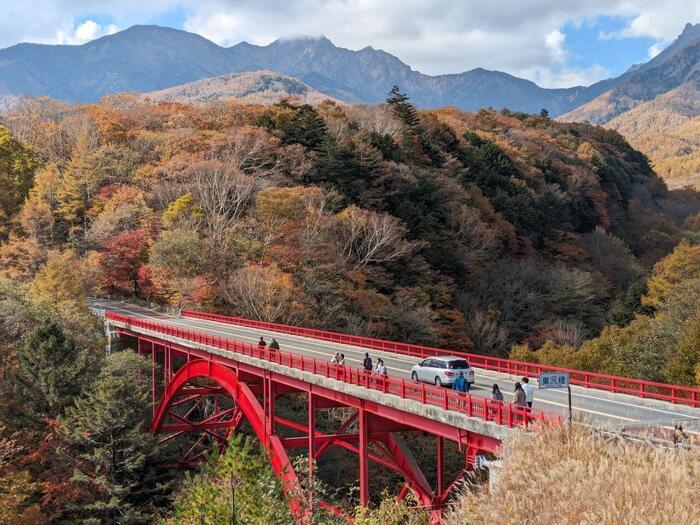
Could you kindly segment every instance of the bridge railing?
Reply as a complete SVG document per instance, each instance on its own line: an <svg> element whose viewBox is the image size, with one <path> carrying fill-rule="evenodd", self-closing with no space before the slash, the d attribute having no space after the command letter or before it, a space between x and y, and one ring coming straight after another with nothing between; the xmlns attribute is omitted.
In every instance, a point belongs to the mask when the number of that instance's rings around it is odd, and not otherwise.
<svg viewBox="0 0 700 525"><path fill-rule="evenodd" d="M193 311L183 310L182 316L301 336L332 342L407 355L421 358L449 354L463 357L469 361L471 365L488 370L537 378L541 372L568 372L571 384L613 392L666 401L677 404L684 404L700 408L700 388L695 388L571 369L487 356L459 351L440 349L419 345L384 340L311 328L252 320L248 319Z"/></svg>
<svg viewBox="0 0 700 525"><path fill-rule="evenodd" d="M140 328L193 342L210 346L286 366L388 394L453 411L508 427L525 426L535 423L560 425L563 419L560 415L538 409L533 409L505 402L495 401L482 396L466 394L406 379L366 372L362 369L279 350L272 350L236 340L216 336L202 332L134 318L129 316L107 312L106 318L133 328Z"/></svg>

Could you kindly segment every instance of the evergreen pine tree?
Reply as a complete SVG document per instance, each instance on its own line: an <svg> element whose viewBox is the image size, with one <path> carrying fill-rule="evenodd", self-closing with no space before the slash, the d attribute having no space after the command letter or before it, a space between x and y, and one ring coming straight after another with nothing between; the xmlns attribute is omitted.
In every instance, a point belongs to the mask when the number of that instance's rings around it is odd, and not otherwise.
<svg viewBox="0 0 700 525"><path fill-rule="evenodd" d="M404 122L408 127L413 128L419 123L419 117L416 109L414 105L408 102L409 98L406 94L400 92L399 86L394 85L390 92L386 101L392 108L396 116Z"/></svg>
<svg viewBox="0 0 700 525"><path fill-rule="evenodd" d="M162 468L157 438L150 432L147 423L149 407L150 386L147 379L151 375L148 361L130 351L109 354L93 388L75 403L61 420L62 453L59 458L68 466L72 482L76 484L76 493L85 495L67 509L65 517L72 523L118 523L123 524L151 522L157 508L164 505L164 500L171 488L171 470Z"/></svg>
<svg viewBox="0 0 700 525"><path fill-rule="evenodd" d="M254 525L281 525L295 522L283 493L282 486L275 476L268 459L256 439L238 434L232 437L223 455L213 454L209 459L209 463L203 466L201 473L186 478L182 488L175 498L173 517L174 523L199 523L224 524L235 523ZM235 508L236 520L231 519Z"/></svg>
<svg viewBox="0 0 700 525"><path fill-rule="evenodd" d="M49 320L39 326L29 334L18 349L18 366L12 376L14 390L27 408L25 417L30 426L40 426L46 418L53 419L63 414L66 408L81 391L89 376L87 353L77 347L74 341L66 336L62 328L55 321Z"/></svg>
<svg viewBox="0 0 700 525"><path fill-rule="evenodd" d="M307 148L317 150L327 139L327 128L323 117L309 104L298 105L291 104L285 99L264 112L256 119L257 124L271 131L275 131L284 144L301 144Z"/></svg>

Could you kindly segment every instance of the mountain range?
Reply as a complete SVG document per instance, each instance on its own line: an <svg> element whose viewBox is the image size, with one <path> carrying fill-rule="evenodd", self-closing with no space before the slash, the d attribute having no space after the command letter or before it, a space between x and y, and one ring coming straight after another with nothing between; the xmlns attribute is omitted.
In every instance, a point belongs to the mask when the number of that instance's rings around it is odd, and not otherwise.
<svg viewBox="0 0 700 525"><path fill-rule="evenodd" d="M48 96L73 102L92 102L107 94L124 91L151 92L198 80L227 74L263 70L275 71L298 79L315 90L348 103L375 103L383 100L392 85L397 84L410 95L415 104L423 109L451 105L467 110L490 107L532 112L547 108L552 115L560 115L596 98L616 85L625 75L586 87L581 86L564 89L546 89L526 80L501 72L479 68L457 74L431 76L420 73L387 52L369 47L354 51L336 46L326 37L279 39L264 47L242 42L226 49L198 35L180 30L156 26L134 26L126 30L80 45L48 45L24 43L0 50L0 95L7 98L19 95ZM678 50L672 46L651 62L670 59Z"/></svg>
<svg viewBox="0 0 700 525"><path fill-rule="evenodd" d="M234 73L268 70L296 78L316 91L349 103L375 103L383 100L392 85L399 84L419 108L431 108L449 105L472 111L482 107L506 108L533 113L545 108L554 116L566 113L597 98L627 80L670 61L680 52L700 38L700 25L688 24L679 39L646 64L632 66L624 75L590 85L559 89L542 88L530 81L501 72L478 68L461 73L432 76L420 73L389 53L369 47L354 51L336 46L326 37L306 37L279 39L266 46L258 46L243 42L227 48L218 45L198 35L177 29L155 26L138 26L80 45L50 45L23 43L0 50L0 96L7 99L21 95L44 96L75 102L90 102L112 93L127 91L144 92L157 91L198 80Z"/></svg>

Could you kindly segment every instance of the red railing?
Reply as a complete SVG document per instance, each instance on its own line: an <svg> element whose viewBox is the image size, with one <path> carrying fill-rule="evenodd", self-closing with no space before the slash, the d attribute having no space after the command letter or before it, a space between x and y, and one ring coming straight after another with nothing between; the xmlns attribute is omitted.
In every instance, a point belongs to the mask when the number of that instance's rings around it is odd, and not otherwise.
<svg viewBox="0 0 700 525"><path fill-rule="evenodd" d="M301 336L371 349L398 353L421 358L448 354L463 357L469 361L471 365L483 369L537 378L541 372L569 372L570 383L588 388L594 388L617 393L623 393L645 398L652 398L700 408L700 388L695 388L576 370L553 366L536 364L457 351L440 349L425 346L396 342L317 329L300 327L227 316L184 310L182 316Z"/></svg>
<svg viewBox="0 0 700 525"><path fill-rule="evenodd" d="M409 380L366 372L362 369L345 365L341 365L293 353L263 348L236 340L216 336L206 333L138 319L128 316L107 312L105 317L133 328L140 328L271 362L363 387L449 410L457 411L473 417L511 427L528 425L532 423L559 424L563 421L560 415L538 409L531 409L510 403L495 401L482 396L470 395Z"/></svg>

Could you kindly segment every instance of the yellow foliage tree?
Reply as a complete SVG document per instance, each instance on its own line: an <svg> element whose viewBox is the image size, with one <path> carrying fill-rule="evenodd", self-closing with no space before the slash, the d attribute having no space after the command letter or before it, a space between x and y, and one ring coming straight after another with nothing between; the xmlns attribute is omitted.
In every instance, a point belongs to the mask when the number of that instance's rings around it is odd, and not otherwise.
<svg viewBox="0 0 700 525"><path fill-rule="evenodd" d="M664 375L669 382L676 384L692 385L694 381L697 386L700 386L700 310L699 308L694 317L690 319L679 339L674 351L665 368Z"/></svg>
<svg viewBox="0 0 700 525"><path fill-rule="evenodd" d="M196 203L192 195L188 193L183 195L174 201L170 203L162 215L163 227L170 229L179 227L194 228L198 223L204 219L204 212Z"/></svg>
<svg viewBox="0 0 700 525"><path fill-rule="evenodd" d="M22 228L33 242L37 244L47 245L51 238L54 221L51 208L48 203L32 194L29 197L25 202L19 214L19 222Z"/></svg>
<svg viewBox="0 0 700 525"><path fill-rule="evenodd" d="M56 304L68 301L75 301L84 298L84 292L81 280L80 265L73 252L66 253L50 258L38 273L31 285L30 292L32 299L38 303Z"/></svg>
<svg viewBox="0 0 700 525"><path fill-rule="evenodd" d="M663 303L671 289L682 281L700 277L700 245L692 245L684 241L677 245L673 252L659 261L653 268L652 276L648 282L648 292L642 299L643 304L656 307Z"/></svg>
<svg viewBox="0 0 700 525"><path fill-rule="evenodd" d="M47 259L47 252L29 239L16 236L12 233L6 243L0 243L0 275L16 280L25 281L33 277Z"/></svg>
<svg viewBox="0 0 700 525"><path fill-rule="evenodd" d="M90 139L87 133L82 133L78 136L69 162L63 175L62 183L57 193L59 203L58 210L64 220L74 227L81 227L85 229L87 217L86 212L98 187L98 181L91 165L90 156L91 152L90 145Z"/></svg>
<svg viewBox="0 0 700 525"><path fill-rule="evenodd" d="M50 244L54 239L54 228L57 220L58 196L62 181L62 176L55 164L48 164L36 174L33 185L18 217L19 223L22 228L35 244L42 245Z"/></svg>
<svg viewBox="0 0 700 525"><path fill-rule="evenodd" d="M4 237L7 233L7 226L26 196L32 184L34 170L40 164L33 151L20 143L10 132L6 127L0 125L0 235Z"/></svg>
<svg viewBox="0 0 700 525"><path fill-rule="evenodd" d="M259 192L256 197L256 213L263 223L270 227L289 221L300 220L304 219L306 208L304 198L304 188L298 187L276 187L266 189Z"/></svg>
<svg viewBox="0 0 700 525"><path fill-rule="evenodd" d="M90 250L82 260L80 266L80 277L83 289L86 294L89 294L99 292L104 279L103 280L102 269L100 263L100 253L94 250Z"/></svg>

